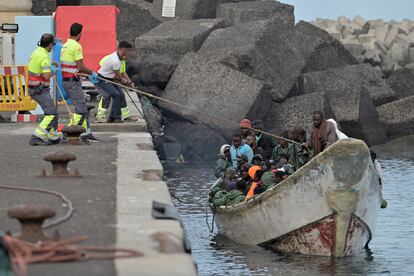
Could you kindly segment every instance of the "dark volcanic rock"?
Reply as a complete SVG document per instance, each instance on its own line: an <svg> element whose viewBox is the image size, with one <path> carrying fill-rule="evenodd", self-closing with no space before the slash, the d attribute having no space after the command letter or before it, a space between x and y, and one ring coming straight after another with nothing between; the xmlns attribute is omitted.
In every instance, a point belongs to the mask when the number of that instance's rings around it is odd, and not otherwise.
<svg viewBox="0 0 414 276"><path fill-rule="evenodd" d="M298 48L298 49L306 59L306 67L303 68L303 72L308 72L325 70L332 68L340 67L349 65L358 64L358 62L345 48L341 43L325 31L307 22L301 21L295 25L294 34L291 38L291 44Z"/></svg>
<svg viewBox="0 0 414 276"><path fill-rule="evenodd" d="M286 131L291 131L294 126L301 126L306 129L312 122L312 115L314 111L319 110L323 112L326 118L334 118L333 113L327 98L324 93L314 93L312 94L289 98L281 103L273 102L270 112L266 115L265 122L265 128L269 130L272 133L277 134L281 134Z"/></svg>
<svg viewBox="0 0 414 276"><path fill-rule="evenodd" d="M138 56L166 56L177 62L189 51L197 51L201 46L204 41L213 30L224 27L224 21L220 19L202 19L198 20L185 20L166 22L163 23L154 28L147 33L139 37L135 41L135 45Z"/></svg>
<svg viewBox="0 0 414 276"><path fill-rule="evenodd" d="M185 20L165 22L156 27L147 33L135 39L136 59L128 66L136 68L136 74L138 74L142 85L156 85L162 89L164 89L172 74L183 56L190 51L197 51L200 47L211 31L224 26L224 21L221 19L202 19L198 20Z"/></svg>
<svg viewBox="0 0 414 276"><path fill-rule="evenodd" d="M227 26L232 26L238 24L261 20L268 19L272 17L284 18L283 20L287 22L291 21L294 25L294 7L290 5L280 3L276 1L270 0L264 1L250 1L236 2L221 4L217 7L217 18L224 18Z"/></svg>
<svg viewBox="0 0 414 276"><path fill-rule="evenodd" d="M151 29L158 25L160 21L153 17L150 12L152 4L142 0L117 0L116 4L120 11L117 17L117 32L118 40L126 40L132 43L134 42L135 38L147 32Z"/></svg>
<svg viewBox="0 0 414 276"><path fill-rule="evenodd" d="M176 19L194 19L211 18L215 18L217 4L217 0L177 0L176 3L175 17L162 17L162 10L163 0L153 0L151 12L153 16L159 20L164 21L170 21Z"/></svg>
<svg viewBox="0 0 414 276"><path fill-rule="evenodd" d="M391 137L396 137L410 134L414 134L414 114L413 110L414 104L414 96L410 96L396 101L379 106L377 109L380 121L382 123L385 125L386 133Z"/></svg>
<svg viewBox="0 0 414 276"><path fill-rule="evenodd" d="M296 89L294 89L296 94L307 94L317 92L325 92L328 94L337 90L346 93L347 87L350 91L354 87L364 87L368 92L376 106L392 101L396 98L394 91L386 84L385 80L381 78L381 73L376 70L371 66L367 64L361 64L357 65L331 69L324 71L313 72L304 74L299 78Z"/></svg>
<svg viewBox="0 0 414 276"><path fill-rule="evenodd" d="M378 115L372 100L365 88L357 87L350 88L346 87L344 91L338 89L326 95L334 116L339 124L343 132L350 137L363 140L369 145L376 145L385 143L388 140L383 127L379 122Z"/></svg>
<svg viewBox="0 0 414 276"><path fill-rule="evenodd" d="M161 115L159 110L154 106L153 105L150 100L149 100L144 96L140 98L140 99L144 116L147 123L147 125L149 132L154 136L163 134L162 133L162 115Z"/></svg>
<svg viewBox="0 0 414 276"><path fill-rule="evenodd" d="M393 72L391 76L386 80L387 84L391 87L396 94L399 99L411 96L414 96L414 69L403 68Z"/></svg>
<svg viewBox="0 0 414 276"><path fill-rule="evenodd" d="M281 18L273 18L268 20L252 22L238 25L229 28L216 30L211 33L198 52L208 60L216 61L256 79L262 80L272 86L271 92L273 100L280 101L286 98L305 65L305 61L299 52L287 42L285 36L289 34L293 27L292 21Z"/></svg>
<svg viewBox="0 0 414 276"><path fill-rule="evenodd" d="M229 142L219 133L202 124L193 124L189 122L179 121L172 121L171 125L167 124L165 130L166 136L174 136L176 140L181 146L181 153L183 156L185 161L190 162L194 162L203 161L199 154L195 152L198 151L204 158L211 161L216 160L221 146ZM173 156L168 158L172 159Z"/></svg>
<svg viewBox="0 0 414 276"><path fill-rule="evenodd" d="M215 62L211 62L199 56L195 53L189 53L183 59L170 80L164 94L164 98L176 102L189 108L180 107L164 102L160 102L161 107L165 108L194 122L201 122L222 131L226 135L230 134L233 130L238 128L238 122L243 118L247 117L253 119L262 119L269 109L271 104L269 91L269 87L261 81L253 79L222 64ZM230 122L225 122L210 116L216 116L227 120Z"/></svg>

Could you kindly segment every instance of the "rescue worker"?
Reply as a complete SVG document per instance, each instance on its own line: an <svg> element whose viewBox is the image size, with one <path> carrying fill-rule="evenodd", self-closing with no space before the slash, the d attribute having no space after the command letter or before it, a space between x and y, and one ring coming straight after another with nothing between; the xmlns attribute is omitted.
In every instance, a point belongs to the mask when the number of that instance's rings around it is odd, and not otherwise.
<svg viewBox="0 0 414 276"><path fill-rule="evenodd" d="M51 62L49 54L54 46L54 35L45 32L41 37L38 47L34 50L30 57L28 68L28 78L29 94L41 107L44 113L44 116L41 122L32 135L29 143L33 146L42 146L59 143L62 134L58 132L58 114L57 109L50 94L50 80L52 76L56 71L56 67L51 68Z"/></svg>
<svg viewBox="0 0 414 276"><path fill-rule="evenodd" d="M125 121L136 121L137 119L130 118L129 109L128 109L124 91L120 86L100 80L99 82L95 84L102 97L100 101L99 100L98 111L96 117L96 122L122 123ZM118 82L123 85L124 85L134 88L135 86L126 72L126 57L131 53L132 45L128 42L122 41L119 42L117 51L106 56L100 61L100 67L98 71L98 75L100 78L107 79L114 82ZM108 120L106 119L111 99L112 99L112 108Z"/></svg>
<svg viewBox="0 0 414 276"><path fill-rule="evenodd" d="M86 102L84 93L82 89L82 84L81 79L75 74L79 72L91 75L90 79L93 83L98 81L96 72L93 71L83 64L83 53L82 46L78 43L81 37L83 26L78 23L73 23L70 28L70 37L64 45L63 45L61 53L61 60L63 83L63 88L67 91L69 98L72 99L75 110L74 117L70 119L69 125L79 125L85 128L86 132L82 134L80 138L84 143L89 141L94 142L98 141L91 132L89 118L89 113Z"/></svg>

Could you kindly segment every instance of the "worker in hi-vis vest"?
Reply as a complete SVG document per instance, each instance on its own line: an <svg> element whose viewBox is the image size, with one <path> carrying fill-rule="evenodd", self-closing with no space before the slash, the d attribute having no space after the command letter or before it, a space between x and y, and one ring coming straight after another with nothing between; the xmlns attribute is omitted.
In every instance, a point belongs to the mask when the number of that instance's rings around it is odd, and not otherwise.
<svg viewBox="0 0 414 276"><path fill-rule="evenodd" d="M46 33L42 35L37 47L33 52L30 57L28 68L28 89L30 97L40 105L44 113L44 117L32 135L30 141L30 145L35 146L39 145L43 146L47 145L56 144L60 142L62 135L58 131L58 112L50 93L50 80L53 74L56 73L56 67L51 65L50 53L55 43L53 34Z"/></svg>
<svg viewBox="0 0 414 276"><path fill-rule="evenodd" d="M98 141L92 134L89 121L89 113L86 102L85 95L82 89L82 84L81 79L77 74L78 72L87 74L92 76L90 78L92 82L97 82L97 73L83 64L83 52L82 47L79 43L83 27L80 23L73 23L70 28L70 37L64 45L63 45L61 53L61 62L63 82L63 86L72 102L75 110L73 117L70 120L69 125L78 125L85 128L86 132L81 135L80 139L84 142L94 142Z"/></svg>
<svg viewBox="0 0 414 276"><path fill-rule="evenodd" d="M126 72L126 62L125 60L132 50L132 46L129 42L121 41L118 45L117 51L114 52L104 57L99 63L100 67L98 71L98 75L101 80L95 84L96 87L101 96L98 107L98 111L96 115L96 122L121 123L125 121L134 121L138 120L130 117L129 111L125 97L125 93L121 87L112 83L106 82L102 79L108 80L132 87L135 87ZM112 109L107 119L108 109L112 99Z"/></svg>

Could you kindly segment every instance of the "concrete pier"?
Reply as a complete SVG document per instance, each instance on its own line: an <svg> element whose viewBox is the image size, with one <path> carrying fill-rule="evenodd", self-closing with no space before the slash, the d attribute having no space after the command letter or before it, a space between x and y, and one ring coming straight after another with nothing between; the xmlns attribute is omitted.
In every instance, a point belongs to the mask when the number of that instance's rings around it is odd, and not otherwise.
<svg viewBox="0 0 414 276"><path fill-rule="evenodd" d="M0 124L0 146L1 150L0 167L2 171L0 185L5 186L40 188L62 193L74 203L75 212L71 219L47 231L51 235L57 229L62 239L86 235L90 238L84 244L134 249L143 253L142 257L114 260L29 265L29 275L196 275L197 271L190 254L184 253L183 246L184 231L177 220L156 220L151 216L153 200L172 204L166 183L162 181L163 169L156 153L152 148L152 139L146 128L145 121L137 114L132 114L140 117L138 122L119 124L101 124L92 128L100 142L82 146L62 145L42 147L32 147L27 143L36 124ZM11 206L19 204L45 204L57 210L57 217L64 215L67 210L60 200L50 195L32 192L9 191L0 189L0 230L16 232L19 227L17 222L7 217L7 211ZM71 169L78 168L82 177L78 178L40 178L43 167L50 171L51 167L42 157L54 151L66 151L77 155L77 160L68 164ZM155 234L167 237L161 243L153 238ZM176 250L166 250L170 242ZM130 112L136 112L135 108L130 104ZM135 101L139 103L138 98L134 96Z"/></svg>

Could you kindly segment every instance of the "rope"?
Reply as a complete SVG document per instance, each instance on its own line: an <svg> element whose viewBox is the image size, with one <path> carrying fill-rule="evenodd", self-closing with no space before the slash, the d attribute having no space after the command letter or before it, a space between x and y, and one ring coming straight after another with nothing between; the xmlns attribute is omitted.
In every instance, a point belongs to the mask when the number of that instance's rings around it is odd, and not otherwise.
<svg viewBox="0 0 414 276"><path fill-rule="evenodd" d="M48 223L43 226L43 229L47 229L53 227L66 221L70 219L70 218L73 214L74 210L72 202L63 194L61 193L47 190L34 188L22 187L0 186L0 189L9 190L23 191L30 192L35 192L49 194L55 196L59 198L67 205L68 209L67 213L62 217Z"/></svg>
<svg viewBox="0 0 414 276"><path fill-rule="evenodd" d="M237 125L239 128L239 123L236 123L230 120L214 115L205 113L196 109L189 107L185 105L174 102L151 94L137 89L136 88L132 88L116 82L106 79L102 78L98 76L97 78L103 81L117 85L124 88L142 95L162 101L166 102L173 105L190 110L197 113L225 122L231 125ZM290 143L296 144L302 146L302 144L292 140L261 130L252 127L247 129L271 136L272 137L279 139L284 140ZM78 75L86 77L89 77L89 75L81 73L77 73Z"/></svg>
<svg viewBox="0 0 414 276"><path fill-rule="evenodd" d="M215 166L208 160L203 156L201 152L197 150L187 138L178 131L166 117L162 115L162 114L158 109L154 109L165 121L171 128L185 143L189 145L196 154L207 164L214 170L215 168Z"/></svg>
<svg viewBox="0 0 414 276"><path fill-rule="evenodd" d="M56 85L57 88L59 92L66 107L69 114L69 117L70 119L73 118L73 112L72 114L71 110L68 105L63 94L63 93L59 87L59 85Z"/></svg>
<svg viewBox="0 0 414 276"><path fill-rule="evenodd" d="M133 250L112 248L108 247L92 246L81 246L76 244L87 240L87 236L81 236L66 240L56 241L51 241L32 243L20 240L7 235L2 238L4 244L8 251L14 272L19 276L27 275L27 265L34 263L51 262L49 263L75 261L98 260L121 258L138 257L143 256L143 253Z"/></svg>
<svg viewBox="0 0 414 276"><path fill-rule="evenodd" d="M170 193L172 197L181 203L188 204L193 204L197 203L203 199L205 199L205 197L200 197L199 199L192 201L185 201L179 198L170 190Z"/></svg>
<svg viewBox="0 0 414 276"><path fill-rule="evenodd" d="M215 212L212 210L213 215L212 218L211 226L212 224L211 228L210 225L208 221L208 208L209 206L207 202L205 209L205 213L206 223L211 234L212 233L214 232L214 226L215 216Z"/></svg>

